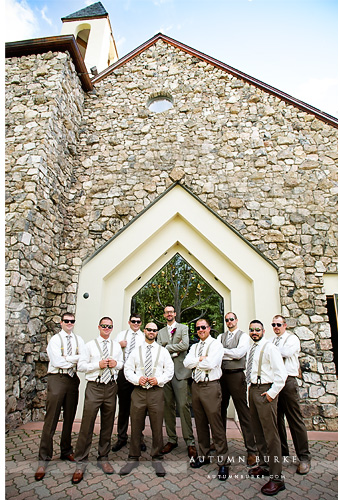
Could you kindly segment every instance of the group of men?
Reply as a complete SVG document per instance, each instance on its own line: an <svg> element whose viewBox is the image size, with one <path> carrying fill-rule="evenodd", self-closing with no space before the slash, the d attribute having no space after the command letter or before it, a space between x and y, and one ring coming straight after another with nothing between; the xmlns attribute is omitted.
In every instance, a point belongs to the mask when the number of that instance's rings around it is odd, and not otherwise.
<svg viewBox="0 0 340 500"><path fill-rule="evenodd" d="M238 328L238 317L231 311L225 315L227 331L214 340L208 319L198 319L195 326L199 342L189 347L188 327L176 321L176 312L171 304L164 308L165 327L158 331L157 325L150 321L141 332L142 319L139 314L131 314L127 329L119 333L114 341L110 337L114 325L110 317L102 317L98 324L99 336L85 345L82 339L73 333L75 318L72 313L64 313L61 319L61 331L52 337L47 348L49 358L46 413L39 451L39 466L35 475L36 481L44 478L47 466L53 455L53 438L60 415L63 408L63 427L60 444L61 452L60 458L74 462L76 468L72 478L73 485L79 483L83 478L91 446L95 422L99 409L101 416L97 463L105 474L113 474L114 470L108 459L118 395L119 407L117 426L117 439L111 450L116 451L127 445L129 418L131 423L131 433L128 460L119 472L123 477L138 467L141 452L146 450L143 433L147 413L152 431L151 461L157 476L162 477L166 474L162 461L164 456L179 445L176 430L176 411L179 416L191 468L199 468L215 460L218 466L217 479L224 481L229 477L229 463L226 424L227 410L231 396L238 415L247 454L248 475L256 477L269 476L269 480L261 489L263 494L271 496L286 488L281 474L283 457L289 455L285 422L287 418L299 462L296 473L305 474L311 469L307 433L301 413L296 379L299 375L299 359L300 343L297 336L288 332L285 320L281 315L273 317L272 325L275 336L271 342L264 338L264 326L260 320L250 321L249 336ZM79 380L76 370L84 372L87 381L82 421L74 453L71 442L71 433L77 405ZM196 451L189 401L190 391L200 453ZM163 418L168 440L164 447L163 438Z"/></svg>

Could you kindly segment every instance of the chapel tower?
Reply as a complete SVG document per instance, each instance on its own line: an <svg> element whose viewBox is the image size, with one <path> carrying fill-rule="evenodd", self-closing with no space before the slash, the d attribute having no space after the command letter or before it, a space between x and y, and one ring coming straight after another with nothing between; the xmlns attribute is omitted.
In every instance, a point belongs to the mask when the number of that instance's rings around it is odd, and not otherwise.
<svg viewBox="0 0 340 500"><path fill-rule="evenodd" d="M100 1L91 5L65 17L61 18L63 23L61 33L63 35L70 34L74 35L88 71L94 75L105 69L113 63L118 60L118 54L108 14Z"/></svg>

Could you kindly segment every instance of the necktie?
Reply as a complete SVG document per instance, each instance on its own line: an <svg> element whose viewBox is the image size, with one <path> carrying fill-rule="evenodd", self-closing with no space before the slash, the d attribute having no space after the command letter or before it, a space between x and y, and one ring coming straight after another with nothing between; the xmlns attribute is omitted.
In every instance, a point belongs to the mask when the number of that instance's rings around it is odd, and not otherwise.
<svg viewBox="0 0 340 500"><path fill-rule="evenodd" d="M176 328L173 328L169 333L170 340L172 341L173 336L176 331Z"/></svg>
<svg viewBox="0 0 340 500"><path fill-rule="evenodd" d="M106 384L110 381L111 377L111 372L109 368L107 366L103 371L101 377L101 382L105 384ZM107 342L108 344L108 340L104 340L103 343L103 353L104 359L107 359L109 356Z"/></svg>
<svg viewBox="0 0 340 500"><path fill-rule="evenodd" d="M130 345L129 350L127 354L126 358L127 360L129 356L135 347L136 343L136 333L133 333L132 336Z"/></svg>
<svg viewBox="0 0 340 500"><path fill-rule="evenodd" d="M254 342L250 350L247 366L246 371L246 380L247 384L250 384L251 382L251 374L253 361L254 355L255 350L258 344Z"/></svg>
<svg viewBox="0 0 340 500"><path fill-rule="evenodd" d="M67 356L72 356L72 348L70 335L68 335L67 338ZM74 371L73 367L69 368L68 368L67 372L72 378L74 375Z"/></svg>
<svg viewBox="0 0 340 500"><path fill-rule="evenodd" d="M145 375L146 377L150 377L152 374L152 361L151 348L153 347L152 345L148 345L147 348L145 362ZM150 383L149 385L148 381L145 385L145 386L147 389L151 387L152 387Z"/></svg>
<svg viewBox="0 0 340 500"><path fill-rule="evenodd" d="M203 370L202 370L198 368L195 369L194 380L196 383L200 381ZM204 342L201 341L200 344L198 353L198 357L199 357L203 354Z"/></svg>
<svg viewBox="0 0 340 500"><path fill-rule="evenodd" d="M226 344L230 341L233 336L233 332L228 331L226 338Z"/></svg>
<svg viewBox="0 0 340 500"><path fill-rule="evenodd" d="M277 346L278 346L281 339L281 336L277 336L274 340L274 345Z"/></svg>

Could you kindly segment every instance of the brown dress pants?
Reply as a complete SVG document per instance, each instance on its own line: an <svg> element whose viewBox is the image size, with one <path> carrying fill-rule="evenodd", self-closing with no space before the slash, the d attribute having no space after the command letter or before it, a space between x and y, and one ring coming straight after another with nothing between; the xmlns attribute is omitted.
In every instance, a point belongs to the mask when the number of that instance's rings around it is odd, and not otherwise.
<svg viewBox="0 0 340 500"><path fill-rule="evenodd" d="M209 456L210 442L210 428L218 459L218 461L221 465L226 463L228 459L227 454L228 448L225 429L222 421L221 410L221 388L219 380L208 382L193 382L192 387L192 405L197 431L200 455L205 458Z"/></svg>
<svg viewBox="0 0 340 500"><path fill-rule="evenodd" d="M239 420L242 432L244 443L247 450L250 453L256 454L256 447L254 435L251 422L250 413L247 401L247 385L245 379L245 375L243 370L237 371L235 372L227 370L222 370L223 372L220 381L222 392L222 402L221 406L223 423L226 430L226 415L230 400L230 396L232 398Z"/></svg>
<svg viewBox="0 0 340 500"><path fill-rule="evenodd" d="M133 459L138 460L141 454L141 443L142 433L144 429L146 415L148 411L152 435L152 440L151 455L153 460L158 460L163 458L161 451L163 447L163 430L162 432L164 409L164 399L163 388L158 386L154 386L148 389L144 389L136 385L131 396L131 406L130 410L131 428L131 436L129 454L129 459Z"/></svg>
<svg viewBox="0 0 340 500"><path fill-rule="evenodd" d="M249 390L249 405L251 418L260 460L259 465L267 468L269 463L269 468L270 476L275 480L281 480L282 466L281 444L277 424L277 404L278 396L273 401L269 402L265 396L260 396L270 388L272 384L268 384L251 384Z"/></svg>
<svg viewBox="0 0 340 500"><path fill-rule="evenodd" d="M84 406L82 420L75 451L75 460L78 462L87 462L91 446L95 422L99 409L101 418L100 423L100 432L98 448L98 455L97 460L107 460L108 455L111 447L111 438L114 422L116 406L117 385L114 381L106 384L88 381L86 386Z"/></svg>
<svg viewBox="0 0 340 500"><path fill-rule="evenodd" d="M300 461L311 461L311 455L309 450L307 430L303 419L300 407L298 385L295 377L291 376L288 376L284 387L280 392L278 398L278 428L281 441L281 447L283 455L289 456L289 450L285 425L284 416L286 416L292 437L296 453Z"/></svg>
<svg viewBox="0 0 340 500"><path fill-rule="evenodd" d="M53 454L53 439L62 408L63 410L63 425L60 444L61 453L61 457L66 456L73 453L71 438L72 427L76 412L78 401L78 390L80 381L76 374L72 377L67 374L48 374L47 383L47 394L46 411L39 450L39 462L51 461Z"/></svg>

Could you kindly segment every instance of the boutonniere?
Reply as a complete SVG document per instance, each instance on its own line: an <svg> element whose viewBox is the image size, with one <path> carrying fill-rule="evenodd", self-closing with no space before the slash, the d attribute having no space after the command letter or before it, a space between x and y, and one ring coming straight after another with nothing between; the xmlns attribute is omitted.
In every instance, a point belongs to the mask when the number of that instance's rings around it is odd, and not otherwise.
<svg viewBox="0 0 340 500"><path fill-rule="evenodd" d="M170 333L172 334L170 335L174 335L175 331L176 333L177 328L174 328Z"/></svg>

